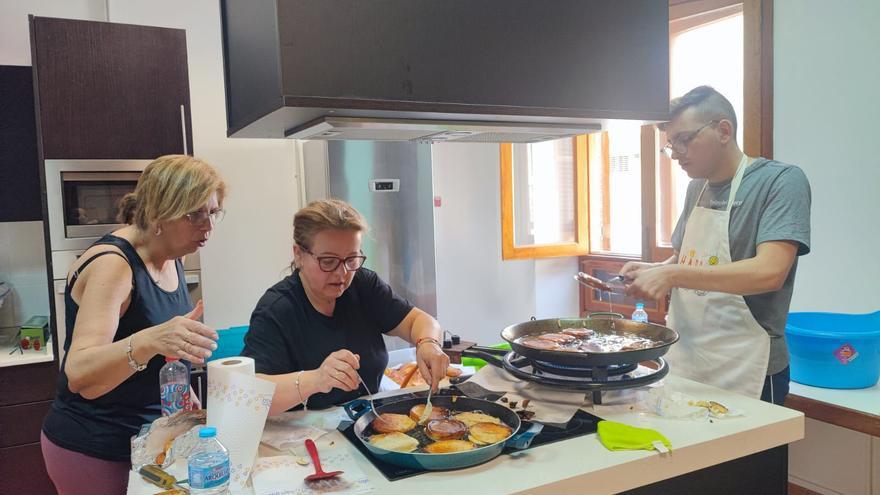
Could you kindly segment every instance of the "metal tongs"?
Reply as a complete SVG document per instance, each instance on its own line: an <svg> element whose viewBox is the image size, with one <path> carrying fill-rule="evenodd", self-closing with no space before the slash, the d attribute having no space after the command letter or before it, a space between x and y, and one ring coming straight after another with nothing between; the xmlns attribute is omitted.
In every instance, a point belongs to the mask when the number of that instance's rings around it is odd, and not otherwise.
<svg viewBox="0 0 880 495"><path fill-rule="evenodd" d="M625 276L621 275L618 275L612 278L607 281L603 281L597 278L583 272L578 272L574 277L575 280L587 287L605 292L614 293L623 293Z"/></svg>

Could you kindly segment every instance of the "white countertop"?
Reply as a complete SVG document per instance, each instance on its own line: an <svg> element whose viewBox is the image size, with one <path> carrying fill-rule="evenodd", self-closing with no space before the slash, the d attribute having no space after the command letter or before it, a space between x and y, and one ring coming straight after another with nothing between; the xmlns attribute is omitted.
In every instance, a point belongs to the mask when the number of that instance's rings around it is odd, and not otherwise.
<svg viewBox="0 0 880 495"><path fill-rule="evenodd" d="M857 389L835 389L816 387L805 385L791 381L789 393L803 397L851 409L869 414L880 415L880 382L869 388Z"/></svg>
<svg viewBox="0 0 880 495"><path fill-rule="evenodd" d="M366 458L336 430L318 439L318 448L348 449L360 468L370 479L376 494L400 494L505 493L552 494L583 492L583 486L590 486L590 494L613 493L635 488L800 440L804 435L804 417L802 413L673 376L669 376L664 381L667 386L697 398L715 400L743 412L745 416L704 422L663 418L647 412L619 411L603 408L595 413L589 405L584 409L606 419L658 430L670 440L674 449L670 454L642 451L611 452L602 446L595 434L588 435L537 447L512 455L501 455L483 465L447 472L432 472L390 483ZM161 491L133 474L130 478L128 494L153 494ZM261 445L261 455L280 455L274 449Z"/></svg>
<svg viewBox="0 0 880 495"><path fill-rule="evenodd" d="M18 344L0 345L0 367L14 366L45 362L49 362L54 360L54 353L52 347L51 338L45 347L39 351L35 351L32 349L22 350L20 353L18 350L12 351L18 348Z"/></svg>

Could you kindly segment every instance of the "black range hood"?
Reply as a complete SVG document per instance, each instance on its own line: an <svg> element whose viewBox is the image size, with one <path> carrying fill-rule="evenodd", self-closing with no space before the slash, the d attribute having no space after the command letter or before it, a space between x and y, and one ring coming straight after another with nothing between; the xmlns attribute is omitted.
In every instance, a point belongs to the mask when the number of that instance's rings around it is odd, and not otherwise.
<svg viewBox="0 0 880 495"><path fill-rule="evenodd" d="M669 94L668 7L667 0L282 0L268 1L221 0L228 132L231 137L494 142L533 142L600 130L605 119L660 121L667 119Z"/></svg>

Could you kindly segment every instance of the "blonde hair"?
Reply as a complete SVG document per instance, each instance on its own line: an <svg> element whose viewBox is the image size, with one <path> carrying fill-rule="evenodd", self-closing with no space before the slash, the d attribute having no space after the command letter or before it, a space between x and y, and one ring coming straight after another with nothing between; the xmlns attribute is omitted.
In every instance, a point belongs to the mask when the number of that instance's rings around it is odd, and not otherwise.
<svg viewBox="0 0 880 495"><path fill-rule="evenodd" d="M226 185L215 169L202 160L186 155L165 155L156 159L145 168L133 193L129 193L120 200L118 220L134 225L143 230L147 230L151 223L177 219L202 207L209 201L212 194L217 193L218 204L222 207L226 192Z"/></svg>
<svg viewBox="0 0 880 495"><path fill-rule="evenodd" d="M366 233L370 229L363 216L352 206L346 202L338 199L326 199L311 202L295 214L293 222L294 234L293 233L294 243L302 248L311 249L315 236L319 233L326 230L346 230ZM296 269L296 259L291 264L291 269Z"/></svg>

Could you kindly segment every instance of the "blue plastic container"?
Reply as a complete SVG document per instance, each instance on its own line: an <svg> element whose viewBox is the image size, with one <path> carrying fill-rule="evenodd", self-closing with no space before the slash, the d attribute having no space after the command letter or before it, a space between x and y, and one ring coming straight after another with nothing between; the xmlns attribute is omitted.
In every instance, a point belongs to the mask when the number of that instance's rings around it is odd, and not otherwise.
<svg viewBox="0 0 880 495"><path fill-rule="evenodd" d="M790 313L785 327L790 359L791 380L811 386L840 389L870 388L880 380L880 311L869 314L851 314L808 312Z"/></svg>
<svg viewBox="0 0 880 495"><path fill-rule="evenodd" d="M226 329L218 329L217 332L219 337L217 342L218 348L214 351L208 361L240 355L244 347L244 337L248 330L249 326L239 326Z"/></svg>

